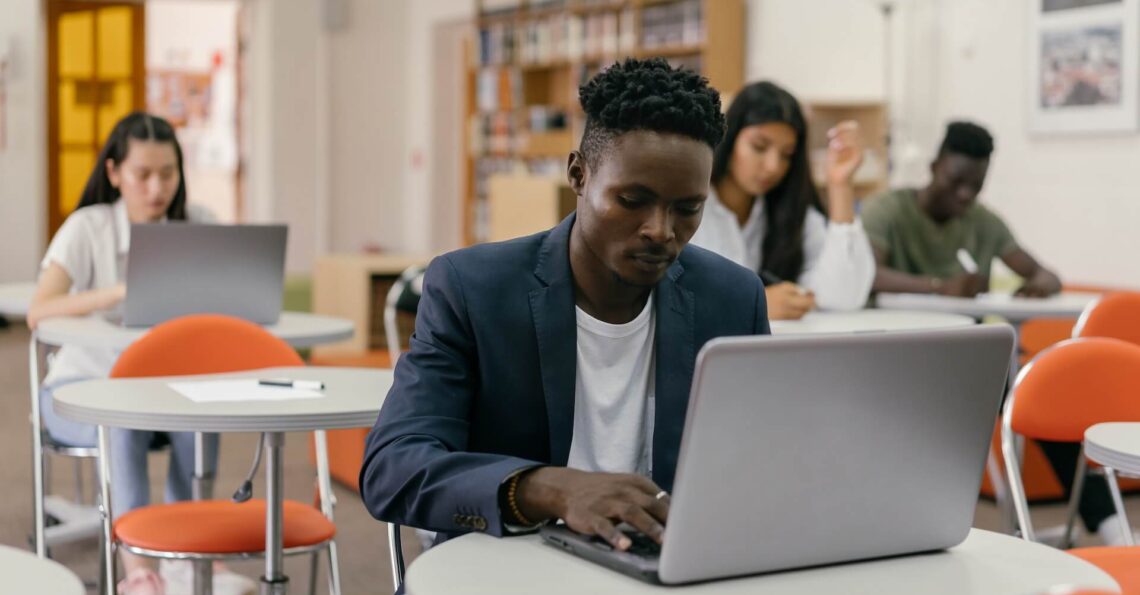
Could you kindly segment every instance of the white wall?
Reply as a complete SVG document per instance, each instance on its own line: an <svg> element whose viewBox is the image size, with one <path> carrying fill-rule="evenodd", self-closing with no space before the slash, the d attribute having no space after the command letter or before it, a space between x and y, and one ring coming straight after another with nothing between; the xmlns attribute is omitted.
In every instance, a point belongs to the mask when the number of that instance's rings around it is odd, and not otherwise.
<svg viewBox="0 0 1140 595"><path fill-rule="evenodd" d="M45 37L40 2L36 0L5 0L0 16L0 59L7 59L9 72L6 87L6 148L0 150L0 238L0 282L27 281L34 278L38 261L44 250L46 175L44 139L45 135L46 107L43 89L43 61Z"/></svg>
<svg viewBox="0 0 1140 595"><path fill-rule="evenodd" d="M938 119L971 118L988 127L995 136L996 150L982 198L1004 216L1023 245L1057 270L1064 281L1140 287L1140 233L1140 181L1132 175L1140 161L1140 133L1050 136L1032 135L1027 131L1029 16L1025 2L995 2L984 0L947 0L940 3L944 40L940 54L943 99Z"/></svg>

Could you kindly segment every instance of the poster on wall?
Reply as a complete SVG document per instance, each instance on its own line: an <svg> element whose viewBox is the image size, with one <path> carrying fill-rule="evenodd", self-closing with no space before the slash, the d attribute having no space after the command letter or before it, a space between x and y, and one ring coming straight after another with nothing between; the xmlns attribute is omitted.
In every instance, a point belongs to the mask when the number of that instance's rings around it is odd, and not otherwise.
<svg viewBox="0 0 1140 595"><path fill-rule="evenodd" d="M1138 99L1138 63L1137 29L1140 24L1139 0L1035 0L1029 3L1032 11L1028 54L1030 58L1029 128L1031 132L1062 133L1134 132L1140 124L1140 103Z"/></svg>

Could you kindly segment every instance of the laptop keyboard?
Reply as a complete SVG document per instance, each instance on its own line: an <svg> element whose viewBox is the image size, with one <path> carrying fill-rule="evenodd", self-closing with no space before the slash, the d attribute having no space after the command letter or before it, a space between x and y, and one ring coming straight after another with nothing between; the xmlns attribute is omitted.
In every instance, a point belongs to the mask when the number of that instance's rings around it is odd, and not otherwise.
<svg viewBox="0 0 1140 595"><path fill-rule="evenodd" d="M631 546L627 551L632 554L643 557L659 557L661 550L661 545L646 535L642 533L631 531L625 531L625 535L631 539Z"/></svg>

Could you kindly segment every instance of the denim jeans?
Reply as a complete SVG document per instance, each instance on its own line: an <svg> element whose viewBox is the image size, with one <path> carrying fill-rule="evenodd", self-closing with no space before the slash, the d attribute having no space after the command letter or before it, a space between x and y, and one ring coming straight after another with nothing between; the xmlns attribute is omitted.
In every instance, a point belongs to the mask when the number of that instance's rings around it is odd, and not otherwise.
<svg viewBox="0 0 1140 595"><path fill-rule="evenodd" d="M157 432L108 427L109 437L113 518L117 518L126 512L150 504L150 488L147 458L150 446ZM194 468L194 432L170 432L166 434L170 442L170 460L165 489L165 501L171 502L191 499ZM60 387L84 379L72 379L55 383L50 387L42 387L40 394L41 415L45 429L54 440L66 445L78 447L95 447L97 442L97 426L73 421L59 416L52 407L52 393ZM204 434L205 470L209 475L216 470L218 453L218 434Z"/></svg>

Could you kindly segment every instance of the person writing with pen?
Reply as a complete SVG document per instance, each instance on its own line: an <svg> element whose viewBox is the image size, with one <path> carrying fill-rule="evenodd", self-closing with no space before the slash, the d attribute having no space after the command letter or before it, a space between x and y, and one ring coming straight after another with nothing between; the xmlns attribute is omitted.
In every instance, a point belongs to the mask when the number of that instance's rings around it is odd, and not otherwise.
<svg viewBox="0 0 1140 595"><path fill-rule="evenodd" d="M873 288L877 292L933 293L971 298L987 289L992 259L997 257L1025 280L1016 295L1042 298L1061 291L1060 279L1020 246L1003 220L977 201L987 174L994 144L991 136L982 126L962 121L950 123L938 153L931 165L931 180L926 187L918 189L898 189L868 200L862 216L878 265Z"/></svg>
<svg viewBox="0 0 1140 595"><path fill-rule="evenodd" d="M368 439L359 483L366 508L379 520L438 532L437 542L474 530L500 537L524 532L560 518L570 529L604 539L615 548L627 549L633 540L618 527L624 522L660 544L663 539L697 352L712 337L769 333L764 288L756 275L711 252L687 244L702 219L713 161L713 150L725 131L718 93L701 76L658 59L620 61L594 77L578 91L586 121L579 149L568 154L566 177L577 196L576 211L549 231L505 242L479 245L436 257L427 268L410 351L397 362L393 384Z"/></svg>

